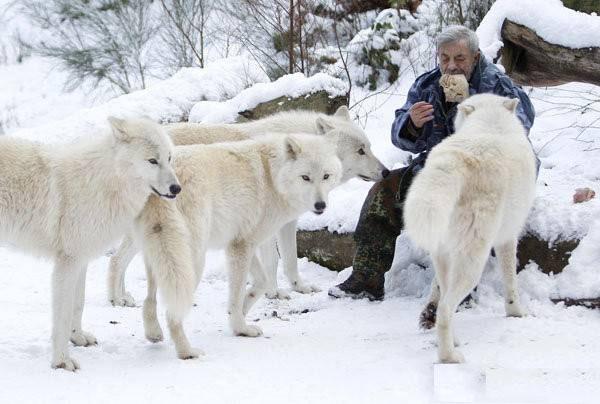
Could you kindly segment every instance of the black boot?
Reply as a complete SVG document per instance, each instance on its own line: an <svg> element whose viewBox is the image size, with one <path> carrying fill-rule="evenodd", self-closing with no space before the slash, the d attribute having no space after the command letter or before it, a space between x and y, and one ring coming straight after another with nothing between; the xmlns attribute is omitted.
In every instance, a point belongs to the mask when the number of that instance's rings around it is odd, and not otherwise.
<svg viewBox="0 0 600 404"><path fill-rule="evenodd" d="M356 275L353 273L347 280L329 289L328 294L335 298L343 297L362 298L367 298L372 301L383 300L384 294L384 274Z"/></svg>

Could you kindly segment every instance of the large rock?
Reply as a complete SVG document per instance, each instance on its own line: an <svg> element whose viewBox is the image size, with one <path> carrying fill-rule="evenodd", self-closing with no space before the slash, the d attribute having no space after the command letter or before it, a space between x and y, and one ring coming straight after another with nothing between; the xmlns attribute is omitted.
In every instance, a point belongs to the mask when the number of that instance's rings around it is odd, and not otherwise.
<svg viewBox="0 0 600 404"><path fill-rule="evenodd" d="M328 114L332 114L342 105L348 106L349 100L347 96L340 96L332 97L324 90L312 93L296 98L292 98L284 96L259 104L252 109L239 112L238 122L259 119L272 114L283 111L301 109L316 111Z"/></svg>
<svg viewBox="0 0 600 404"><path fill-rule="evenodd" d="M352 233L339 234L330 232L326 229L318 231L297 231L298 257L307 257L308 259L332 270L339 271L351 266L356 247ZM526 234L519 242L517 257L518 261L518 270L520 270L531 261L535 262L543 273L560 273L568 263L571 252L577 247L579 241L575 240L569 241L561 241L551 244L530 234Z"/></svg>

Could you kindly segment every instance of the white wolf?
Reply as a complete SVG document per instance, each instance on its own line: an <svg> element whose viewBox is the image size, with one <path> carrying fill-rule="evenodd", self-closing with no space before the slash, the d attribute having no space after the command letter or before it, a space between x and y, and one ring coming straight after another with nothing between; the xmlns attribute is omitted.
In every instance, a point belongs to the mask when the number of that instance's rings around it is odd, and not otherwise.
<svg viewBox="0 0 600 404"><path fill-rule="evenodd" d="M370 148L370 143L364 132L353 122L346 107L342 106L331 116L309 111L293 111L283 112L252 122L237 124L209 125L190 123L178 123L167 126L175 145L207 144L221 142L245 140L273 132L284 134L301 132L326 135L335 141L337 155L342 163L343 171L341 182L345 182L351 178L358 177L366 181L377 181L387 174L388 170L373 154ZM278 249L282 257L284 270L293 290L302 293L308 293L320 290L315 286L304 283L299 275L297 265L296 226L298 222L294 220L282 226L277 235L277 245L274 240L269 240L261 246L259 255L268 273L267 290L267 297L289 298L289 293L277 288ZM117 252L111 257L108 282L109 300L113 305L126 306L135 306L134 298L125 290L124 281L126 269L138 250L129 235L124 240Z"/></svg>
<svg viewBox="0 0 600 404"><path fill-rule="evenodd" d="M508 316L521 316L525 314L520 305L516 280L516 250L518 239L534 199L536 175L535 158L524 129L514 112L519 100L488 94L471 96L459 105L455 123L457 132L433 148L422 171L418 174L409 190L404 206L404 219L406 232L413 241L431 254L436 274L432 290L431 302L437 306L438 357L441 362L463 362L463 356L454 346L452 319L458 304L478 283L491 248L495 249L503 274L505 293L505 308Z"/></svg>
<svg viewBox="0 0 600 404"><path fill-rule="evenodd" d="M158 198L151 197L137 221L136 232L141 244L148 277L148 295L144 303L144 324L146 337L155 343L163 338L156 314L156 296L157 286L165 299L169 329L179 357L183 359L198 357L199 352L191 348L181 325L183 317L192 305L194 292L202 274L206 251L210 248L226 248L229 283L229 299L228 310L230 325L236 335L257 336L262 333L258 327L246 323L245 316L257 299L266 291L266 274L256 255L257 247L273 235L282 225L295 219L304 212L310 210L319 213L325 209L328 192L336 185L341 177L341 164L328 137L296 134L287 136L269 135L255 140L207 145L180 146L176 148L175 168L183 189L175 204L166 203ZM248 271L253 275L253 286L244 294Z"/></svg>
<svg viewBox="0 0 600 404"><path fill-rule="evenodd" d="M94 336L82 330L81 320L84 303L86 268L88 261L104 253L108 247L130 229L152 192L166 198L174 198L181 188L169 162L173 144L162 127L147 120L124 120L109 118L112 134L93 140L83 140L69 146L43 145L5 136L0 138L0 240L8 242L28 252L54 259L54 268L52 279L52 367L74 371L80 365L69 356L68 345L69 339L77 346L97 344Z"/></svg>

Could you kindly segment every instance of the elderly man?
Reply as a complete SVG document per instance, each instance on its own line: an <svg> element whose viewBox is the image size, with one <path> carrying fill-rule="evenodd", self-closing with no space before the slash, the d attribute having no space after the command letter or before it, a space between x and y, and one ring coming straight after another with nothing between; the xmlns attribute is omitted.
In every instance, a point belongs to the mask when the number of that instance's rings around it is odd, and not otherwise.
<svg viewBox="0 0 600 404"><path fill-rule="evenodd" d="M389 270L393 260L396 240L402 229L402 205L414 175L422 168L429 152L435 145L454 132L454 120L457 110L457 103L447 101L439 83L442 74L463 74L468 81L468 94L491 93L511 98L518 98L517 115L528 132L534 121L534 109L527 95L493 64L489 63L480 55L476 33L462 26L449 26L437 38L437 51L439 64L437 68L418 77L409 92L405 105L396 111L391 133L393 145L418 155L408 166L391 172L386 178L373 186L364 202L354 237L357 245L351 276L344 282L330 289L328 294L334 297L348 296L357 297L367 297L371 300L382 300L384 293L384 273Z"/></svg>

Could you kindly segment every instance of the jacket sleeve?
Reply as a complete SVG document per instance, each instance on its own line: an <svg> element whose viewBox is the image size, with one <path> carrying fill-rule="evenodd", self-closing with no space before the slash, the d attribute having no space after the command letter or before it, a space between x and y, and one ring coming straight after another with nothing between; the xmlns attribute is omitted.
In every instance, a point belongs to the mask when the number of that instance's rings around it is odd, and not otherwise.
<svg viewBox="0 0 600 404"><path fill-rule="evenodd" d="M528 96L522 89L511 82L508 78L501 76L498 81L494 90L495 94L511 98L519 98L519 103L516 110L517 116L522 123L528 133L533 125L535 116L535 110Z"/></svg>
<svg viewBox="0 0 600 404"><path fill-rule="evenodd" d="M410 117L408 112L412 105L419 101L421 98L421 81L417 80L410 89L407 98L406 103L399 109L395 110L395 118L392 125L391 134L392 143L397 147L403 150L414 153L419 153L425 150L426 145L425 142L416 142L422 131L413 127L412 130L409 130L409 124ZM414 136L416 131L418 136Z"/></svg>

